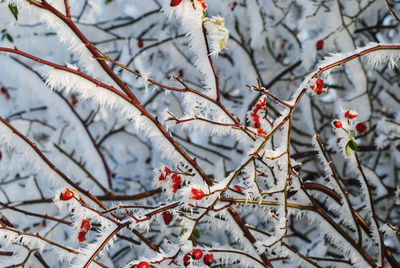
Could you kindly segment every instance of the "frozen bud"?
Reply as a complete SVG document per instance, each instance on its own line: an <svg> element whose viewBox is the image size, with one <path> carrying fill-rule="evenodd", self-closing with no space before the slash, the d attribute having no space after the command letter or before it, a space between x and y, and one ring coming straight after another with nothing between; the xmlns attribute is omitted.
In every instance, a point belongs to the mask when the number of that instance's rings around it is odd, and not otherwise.
<svg viewBox="0 0 400 268"><path fill-rule="evenodd" d="M209 48L210 48L210 53L211 55L215 55L222 51L226 46L229 38L229 30L225 27L225 23L224 18L218 16L214 16L211 18L205 18L203 19L203 23L206 29Z"/></svg>

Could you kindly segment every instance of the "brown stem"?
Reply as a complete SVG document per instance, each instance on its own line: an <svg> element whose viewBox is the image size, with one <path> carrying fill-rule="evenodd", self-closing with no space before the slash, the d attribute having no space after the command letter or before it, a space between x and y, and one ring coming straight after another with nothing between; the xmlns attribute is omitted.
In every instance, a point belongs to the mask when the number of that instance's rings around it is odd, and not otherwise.
<svg viewBox="0 0 400 268"><path fill-rule="evenodd" d="M230 206L227 210L234 220L238 225L242 231L247 240L253 244L255 244L257 240L256 240L247 227L245 223L238 213L231 207ZM272 268L274 267L269 259L265 253L261 253L260 256L265 266L268 267Z"/></svg>
<svg viewBox="0 0 400 268"><path fill-rule="evenodd" d="M65 7L66 13L66 17L72 18L71 17L71 8L69 2L69 0L64 0Z"/></svg>
<svg viewBox="0 0 400 268"><path fill-rule="evenodd" d="M216 101L219 102L220 102L220 90L219 81L219 77L216 70L215 65L214 65L211 53L208 42L207 33L207 31L203 23L202 25L202 29L205 43L207 52L208 59L214 76L216 92Z"/></svg>
<svg viewBox="0 0 400 268"><path fill-rule="evenodd" d="M72 187L76 189L80 192L88 197L97 204L104 209L108 209L106 205L102 202L95 196L85 189L81 187L74 182L66 175L62 172L43 154L38 148L35 143L34 143L24 135L21 133L2 117L0 117L0 121L10 129L19 137L29 146L33 149L38 156L42 159L45 164L57 174L68 184Z"/></svg>
<svg viewBox="0 0 400 268"><path fill-rule="evenodd" d="M125 222L124 224L120 224L113 232L108 235L106 239L102 242L84 265L83 267L86 268L88 268L90 264L94 261L95 257L100 253L111 239L122 229L129 225L130 222Z"/></svg>
<svg viewBox="0 0 400 268"><path fill-rule="evenodd" d="M386 3L388 8L390 12L397 21L400 22L400 17L395 13L393 9L393 5L389 3L389 0L386 0Z"/></svg>

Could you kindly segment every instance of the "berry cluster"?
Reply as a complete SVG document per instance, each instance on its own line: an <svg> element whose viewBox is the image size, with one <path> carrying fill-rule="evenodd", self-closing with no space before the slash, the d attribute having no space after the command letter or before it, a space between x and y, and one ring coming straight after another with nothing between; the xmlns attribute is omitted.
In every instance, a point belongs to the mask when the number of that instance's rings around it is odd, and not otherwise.
<svg viewBox="0 0 400 268"><path fill-rule="evenodd" d="M358 145L354 137L354 130L350 129L345 129L344 126L343 122L339 120L335 120L331 123L335 128L342 129L346 132L348 133L348 139L346 145L344 146L344 150L347 156L350 156L352 151L355 152L358 150ZM354 125L353 124L352 120L358 117L358 113L355 111L351 110L347 110L344 114L344 116L347 120L348 126ZM364 122L360 122L355 125L355 130L360 133L362 133L366 132L368 128Z"/></svg>
<svg viewBox="0 0 400 268"><path fill-rule="evenodd" d="M172 172L168 167L164 167L164 172L160 171L161 173L158 179L160 181L165 181L169 178L167 177L170 176L173 183L172 186L172 192L175 193L182 187L182 178L178 173Z"/></svg>
<svg viewBox="0 0 400 268"><path fill-rule="evenodd" d="M203 256L203 263L206 265L211 266L214 261L213 256L213 254L209 253L204 255L204 258L203 255L203 251L200 249L195 249L190 253L186 253L183 258L183 262L185 266L186 266L190 265L192 260L200 260Z"/></svg>
<svg viewBox="0 0 400 268"><path fill-rule="evenodd" d="M268 134L260 127L262 126L261 121L260 111L264 111L264 117L268 109L266 104L267 100L267 97L263 97L259 99L256 104L253 108L250 114L250 116L253 122L253 127L257 129L258 134L262 136L266 136Z"/></svg>
<svg viewBox="0 0 400 268"><path fill-rule="evenodd" d="M365 122L360 122L355 125L355 127L356 131L360 133L364 133L368 130L367 126ZM355 111L351 110L347 110L344 115L348 120L350 124L350 120L354 119L358 117L358 113ZM339 120L334 120L332 123L335 128L343 128L343 123Z"/></svg>
<svg viewBox="0 0 400 268"><path fill-rule="evenodd" d="M323 93L327 92L328 89L324 87L324 80L319 78L318 77L315 81L315 85L310 85L310 88L318 95L322 94Z"/></svg>

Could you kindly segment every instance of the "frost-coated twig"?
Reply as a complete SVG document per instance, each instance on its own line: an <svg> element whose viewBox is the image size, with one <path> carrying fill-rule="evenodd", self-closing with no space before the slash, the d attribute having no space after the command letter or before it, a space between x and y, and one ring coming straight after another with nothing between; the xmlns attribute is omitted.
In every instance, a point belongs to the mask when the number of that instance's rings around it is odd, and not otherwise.
<svg viewBox="0 0 400 268"><path fill-rule="evenodd" d="M67 183L72 187L76 189L83 194L88 197L97 204L104 209L108 209L99 199L88 191L81 187L75 183L67 176L52 163L38 148L35 143L34 143L30 140L24 135L15 128L8 122L4 119L5 118L0 117L0 120L2 124L3 124L11 130L12 130L14 134L21 138L28 146L32 148L35 152L45 163L45 164L57 174Z"/></svg>

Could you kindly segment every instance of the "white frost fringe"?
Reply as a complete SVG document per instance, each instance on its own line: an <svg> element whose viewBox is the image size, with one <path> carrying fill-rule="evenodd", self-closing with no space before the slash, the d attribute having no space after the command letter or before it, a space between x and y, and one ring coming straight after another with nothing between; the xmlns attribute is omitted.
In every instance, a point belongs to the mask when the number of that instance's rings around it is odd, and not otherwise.
<svg viewBox="0 0 400 268"><path fill-rule="evenodd" d="M208 60L207 49L203 32L202 26L203 14L203 10L199 2L195 2L196 8L194 10L192 3L189 1L183 1L178 7L170 7L168 1L164 1L165 3L163 9L169 18L174 17L178 18L185 33L186 32L190 42L190 47L194 57L194 64L204 77L203 83L208 91L208 95L213 98L216 98L216 93L215 80L212 69Z"/></svg>

